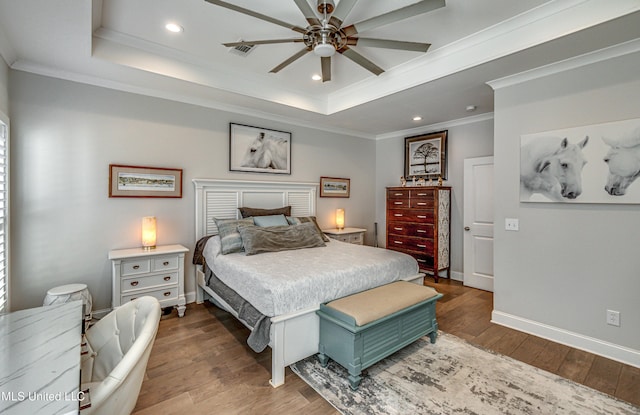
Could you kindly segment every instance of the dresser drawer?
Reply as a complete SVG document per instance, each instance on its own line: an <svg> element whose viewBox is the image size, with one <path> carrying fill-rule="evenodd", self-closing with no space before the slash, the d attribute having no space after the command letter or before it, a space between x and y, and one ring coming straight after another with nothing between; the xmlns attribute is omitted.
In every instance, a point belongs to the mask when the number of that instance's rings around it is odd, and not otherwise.
<svg viewBox="0 0 640 415"><path fill-rule="evenodd" d="M121 292L124 293L131 291L154 287L173 285L178 284L178 275L177 271L172 273L168 273L146 276L123 278L121 285Z"/></svg>
<svg viewBox="0 0 640 415"><path fill-rule="evenodd" d="M389 235L387 245L390 246L400 247L406 250L421 252L432 252L434 247L433 239Z"/></svg>
<svg viewBox="0 0 640 415"><path fill-rule="evenodd" d="M435 205L435 203L434 199L420 198L411 198L409 202L409 207L411 208L424 209L433 209Z"/></svg>
<svg viewBox="0 0 640 415"><path fill-rule="evenodd" d="M390 199L408 199L410 195L410 190L408 189L388 189L387 192L387 198Z"/></svg>
<svg viewBox="0 0 640 415"><path fill-rule="evenodd" d="M396 221L401 221L423 223L427 223L434 224L434 214L433 210L404 209L388 209L387 222Z"/></svg>
<svg viewBox="0 0 640 415"><path fill-rule="evenodd" d="M175 256L168 256L153 258L152 263L152 271L156 271L171 270L178 268L178 257L174 255Z"/></svg>
<svg viewBox="0 0 640 415"><path fill-rule="evenodd" d="M435 190L431 189L411 189L410 192L410 198L415 199L427 199L433 201L435 200Z"/></svg>
<svg viewBox="0 0 640 415"><path fill-rule="evenodd" d="M138 259L124 260L121 263L121 275L124 276L146 273L150 272L151 268L151 261L147 258L142 259Z"/></svg>
<svg viewBox="0 0 640 415"><path fill-rule="evenodd" d="M407 197L407 199L389 199L387 208L389 209L400 208L406 208L410 207L410 201Z"/></svg>
<svg viewBox="0 0 640 415"><path fill-rule="evenodd" d="M121 296L121 304L124 304L137 298L144 296L152 296L162 302L165 301L173 301L177 300L178 296L178 289L177 285L172 287L167 287L154 290L142 291Z"/></svg>
<svg viewBox="0 0 640 415"><path fill-rule="evenodd" d="M433 224L423 223L394 222L389 222L387 228L387 233L391 235L417 236L420 237L433 237L434 232L434 228Z"/></svg>

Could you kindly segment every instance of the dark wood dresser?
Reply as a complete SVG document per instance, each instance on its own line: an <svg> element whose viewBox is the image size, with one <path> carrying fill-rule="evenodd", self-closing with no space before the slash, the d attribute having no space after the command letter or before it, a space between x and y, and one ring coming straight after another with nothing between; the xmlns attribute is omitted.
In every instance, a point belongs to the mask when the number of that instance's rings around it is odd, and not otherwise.
<svg viewBox="0 0 640 415"><path fill-rule="evenodd" d="M387 237L386 248L406 253L417 259L421 271L433 274L435 281L438 282L438 272L444 270L448 278L450 274L450 227L451 187L441 186L425 186L421 187L387 187L386 209Z"/></svg>

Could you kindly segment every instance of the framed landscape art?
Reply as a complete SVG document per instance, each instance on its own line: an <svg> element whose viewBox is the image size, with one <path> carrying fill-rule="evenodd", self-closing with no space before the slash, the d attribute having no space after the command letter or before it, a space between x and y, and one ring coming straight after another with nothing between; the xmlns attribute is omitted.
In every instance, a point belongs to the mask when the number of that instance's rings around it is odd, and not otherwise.
<svg viewBox="0 0 640 415"><path fill-rule="evenodd" d="M344 178L322 177L320 179L320 197L339 197L350 198L350 179Z"/></svg>
<svg viewBox="0 0 640 415"><path fill-rule="evenodd" d="M182 169L159 168L153 167L120 165L109 164L109 197L117 197L182 198Z"/></svg>

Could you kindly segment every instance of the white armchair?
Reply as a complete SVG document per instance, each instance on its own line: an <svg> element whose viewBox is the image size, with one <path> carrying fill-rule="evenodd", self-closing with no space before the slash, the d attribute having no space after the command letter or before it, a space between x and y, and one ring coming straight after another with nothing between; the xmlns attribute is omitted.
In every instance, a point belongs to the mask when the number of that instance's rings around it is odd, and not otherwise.
<svg viewBox="0 0 640 415"><path fill-rule="evenodd" d="M82 390L89 388L90 392L91 406L81 411L81 415L128 415L133 411L140 391L150 353L158 328L161 312L159 300L146 295L115 309L89 329L86 334L89 353L82 358L81 373Z"/></svg>

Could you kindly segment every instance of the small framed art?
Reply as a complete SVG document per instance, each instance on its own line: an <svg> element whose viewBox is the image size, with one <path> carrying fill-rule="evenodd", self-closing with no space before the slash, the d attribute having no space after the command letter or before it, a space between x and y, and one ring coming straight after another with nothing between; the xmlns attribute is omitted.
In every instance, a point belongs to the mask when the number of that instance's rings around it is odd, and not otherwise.
<svg viewBox="0 0 640 415"><path fill-rule="evenodd" d="M182 198L182 169L159 168L155 167L135 166L109 164L109 197L129 197Z"/></svg>
<svg viewBox="0 0 640 415"><path fill-rule="evenodd" d="M339 197L350 198L350 179L346 178L320 177L320 197Z"/></svg>

